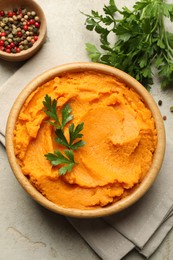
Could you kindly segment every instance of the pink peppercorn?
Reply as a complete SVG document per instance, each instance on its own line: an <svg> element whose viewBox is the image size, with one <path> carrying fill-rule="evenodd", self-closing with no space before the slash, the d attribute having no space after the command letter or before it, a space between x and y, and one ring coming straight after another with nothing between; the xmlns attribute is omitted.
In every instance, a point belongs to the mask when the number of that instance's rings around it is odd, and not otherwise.
<svg viewBox="0 0 173 260"><path fill-rule="evenodd" d="M11 49L6 48L6 50L5 50L7 53L11 53Z"/></svg>
<svg viewBox="0 0 173 260"><path fill-rule="evenodd" d="M8 17L13 17L13 12L11 11L8 12Z"/></svg>
<svg viewBox="0 0 173 260"><path fill-rule="evenodd" d="M38 40L38 36L34 36L34 40L37 41Z"/></svg>
<svg viewBox="0 0 173 260"><path fill-rule="evenodd" d="M40 27L40 23L36 22L34 23L36 24L34 24L36 28L39 28Z"/></svg>
<svg viewBox="0 0 173 260"><path fill-rule="evenodd" d="M11 48L14 48L15 46L14 42L11 42L10 44Z"/></svg>
<svg viewBox="0 0 173 260"><path fill-rule="evenodd" d="M35 40L33 39L31 39L31 43L34 44L35 42Z"/></svg>
<svg viewBox="0 0 173 260"><path fill-rule="evenodd" d="M30 25L34 25L35 24L35 20L33 19L32 18L29 22Z"/></svg>
<svg viewBox="0 0 173 260"><path fill-rule="evenodd" d="M1 37L6 36L6 33L5 32L1 32L0 36L3 36Z"/></svg>
<svg viewBox="0 0 173 260"><path fill-rule="evenodd" d="M10 44L9 43L6 47L7 49L11 49L12 48Z"/></svg>
<svg viewBox="0 0 173 260"><path fill-rule="evenodd" d="M4 46L4 40L0 40L0 46Z"/></svg>
<svg viewBox="0 0 173 260"><path fill-rule="evenodd" d="M17 50L15 51L19 53L21 51L20 48L14 48Z"/></svg>
<svg viewBox="0 0 173 260"><path fill-rule="evenodd" d="M24 25L23 28L26 32L28 30L28 26L26 25Z"/></svg>
<svg viewBox="0 0 173 260"><path fill-rule="evenodd" d="M5 47L4 46L0 46L0 50L3 51L5 50Z"/></svg>
<svg viewBox="0 0 173 260"><path fill-rule="evenodd" d="M0 12L0 16L2 16L2 18L5 14L5 13L2 9Z"/></svg>
<svg viewBox="0 0 173 260"><path fill-rule="evenodd" d="M21 37L22 36L22 32L20 31L18 31L17 34L18 37Z"/></svg>

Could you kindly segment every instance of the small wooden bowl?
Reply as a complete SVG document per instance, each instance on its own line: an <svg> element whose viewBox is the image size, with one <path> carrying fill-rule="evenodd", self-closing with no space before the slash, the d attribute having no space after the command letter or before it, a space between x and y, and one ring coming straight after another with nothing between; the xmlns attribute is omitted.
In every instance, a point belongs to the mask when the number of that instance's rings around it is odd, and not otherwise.
<svg viewBox="0 0 173 260"><path fill-rule="evenodd" d="M145 88L137 81L129 75L124 72L112 67L100 64L94 63L74 63L72 64L68 64L56 67L45 72L34 79L25 87L21 93L17 98L10 112L6 129L6 148L9 161L14 174L19 182L26 191L35 200L43 206L48 209L57 213L68 216L82 218L91 218L105 216L118 212L128 207L134 203L142 197L151 186L155 180L158 174L162 164L164 156L165 148L165 132L164 127L163 120L157 105L154 100ZM148 172L141 183L139 185L131 194L109 206L97 209L89 210L81 210L69 208L64 208L57 205L48 200L39 192L31 184L27 178L23 174L18 164L17 164L14 152L13 136L13 132L15 127L16 120L21 109L23 104L28 96L39 86L59 75L61 75L66 72L78 72L80 71L92 71L109 74L119 78L128 86L132 87L143 99L146 105L150 110L155 120L156 127L158 138L157 146L154 155L152 164Z"/></svg>
<svg viewBox="0 0 173 260"><path fill-rule="evenodd" d="M46 33L47 29L46 24L46 19L43 11L41 7L33 0L1 0L0 3L0 10L9 11L13 10L13 8L18 8L22 7L27 9L31 11L35 11L38 16L39 16L41 23L41 25L39 29L39 33L38 40L34 43L32 47L26 50L23 50L19 53L7 53L1 50L0 51L0 58L4 60L15 62L22 61L26 60L33 56L41 47L45 41L46 37Z"/></svg>

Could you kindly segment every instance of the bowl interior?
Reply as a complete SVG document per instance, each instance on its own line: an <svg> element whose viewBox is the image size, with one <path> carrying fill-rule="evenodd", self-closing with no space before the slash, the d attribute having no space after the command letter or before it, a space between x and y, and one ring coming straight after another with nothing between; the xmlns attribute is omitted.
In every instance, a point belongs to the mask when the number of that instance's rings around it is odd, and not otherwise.
<svg viewBox="0 0 173 260"><path fill-rule="evenodd" d="M134 203L142 197L151 186L158 174L161 167L164 156L165 148L165 132L164 127L163 120L157 105L154 100L145 88L138 82L133 78L127 74L117 69L105 65L90 63L75 63L59 66L51 69L40 75L30 82L24 89L18 97L11 110L8 120L6 130L6 145L7 153L11 167L15 175L19 182L26 191L30 194L32 198L45 207L57 213L69 216L82 218L87 217L87 218L98 217L109 215L120 211L128 207ZM14 155L13 134L14 129L17 117L22 106L27 97L39 86L52 79L56 76L61 75L67 72L72 72L87 71L85 70L93 71L97 71L103 73L109 74L119 78L125 82L127 86L129 86L135 89L135 91L141 95L146 105L150 109L155 120L156 128L158 137L158 141L153 160L152 164L148 172L143 180L134 190L131 194L124 198L109 206L103 208L91 210L82 210L67 208L63 208L56 205L48 200L37 191L30 183L27 178L23 175Z"/></svg>
<svg viewBox="0 0 173 260"><path fill-rule="evenodd" d="M41 47L44 42L46 38L46 30L47 32L46 25L46 19L43 11L41 7L33 0L1 0L0 3L0 10L9 11L14 9L12 8L25 8L29 10L30 11L35 11L38 16L39 16L41 23L39 30L39 35L38 40L34 43L32 47L26 50L23 50L19 53L11 54L13 53L7 53L3 51L0 50L0 58L9 61L22 61L27 59L34 55Z"/></svg>

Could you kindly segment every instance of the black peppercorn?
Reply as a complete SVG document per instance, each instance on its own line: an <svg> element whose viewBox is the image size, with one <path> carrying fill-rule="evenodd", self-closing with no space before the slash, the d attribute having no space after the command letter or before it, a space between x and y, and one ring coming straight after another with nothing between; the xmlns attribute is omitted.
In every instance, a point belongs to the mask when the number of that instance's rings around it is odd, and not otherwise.
<svg viewBox="0 0 173 260"><path fill-rule="evenodd" d="M33 45L30 41L28 44L28 45L30 49Z"/></svg>
<svg viewBox="0 0 173 260"><path fill-rule="evenodd" d="M17 8L13 8L13 12L16 13L18 12L18 9Z"/></svg>
<svg viewBox="0 0 173 260"><path fill-rule="evenodd" d="M162 100L159 100L158 103L159 106L163 105L162 104Z"/></svg>

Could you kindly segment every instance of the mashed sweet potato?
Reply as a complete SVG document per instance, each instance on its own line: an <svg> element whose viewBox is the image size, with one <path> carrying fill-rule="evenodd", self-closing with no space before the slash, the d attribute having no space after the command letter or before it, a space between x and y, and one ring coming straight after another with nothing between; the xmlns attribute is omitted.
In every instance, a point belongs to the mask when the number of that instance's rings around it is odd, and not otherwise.
<svg viewBox="0 0 173 260"><path fill-rule="evenodd" d="M69 73L57 77L38 88L28 97L19 114L14 133L14 138L15 154L24 175L28 177L31 183L49 200L63 207L83 209L87 209L103 207L112 203L120 199L125 196L141 182L148 170L151 164L157 141L157 135L155 127L155 123L150 111L145 105L142 99L133 89L126 86L123 82L112 76L90 71L85 72ZM52 126L46 122L47 117L43 110L43 101L46 94L58 100L58 109L61 109L64 104L69 103L71 107L74 117L73 121L75 125L84 122L83 139L87 144L74 152L77 163L73 168L71 172L67 173L63 176L59 176L58 171L58 166L52 166L44 155L55 150L62 148L54 140L54 130Z"/></svg>

